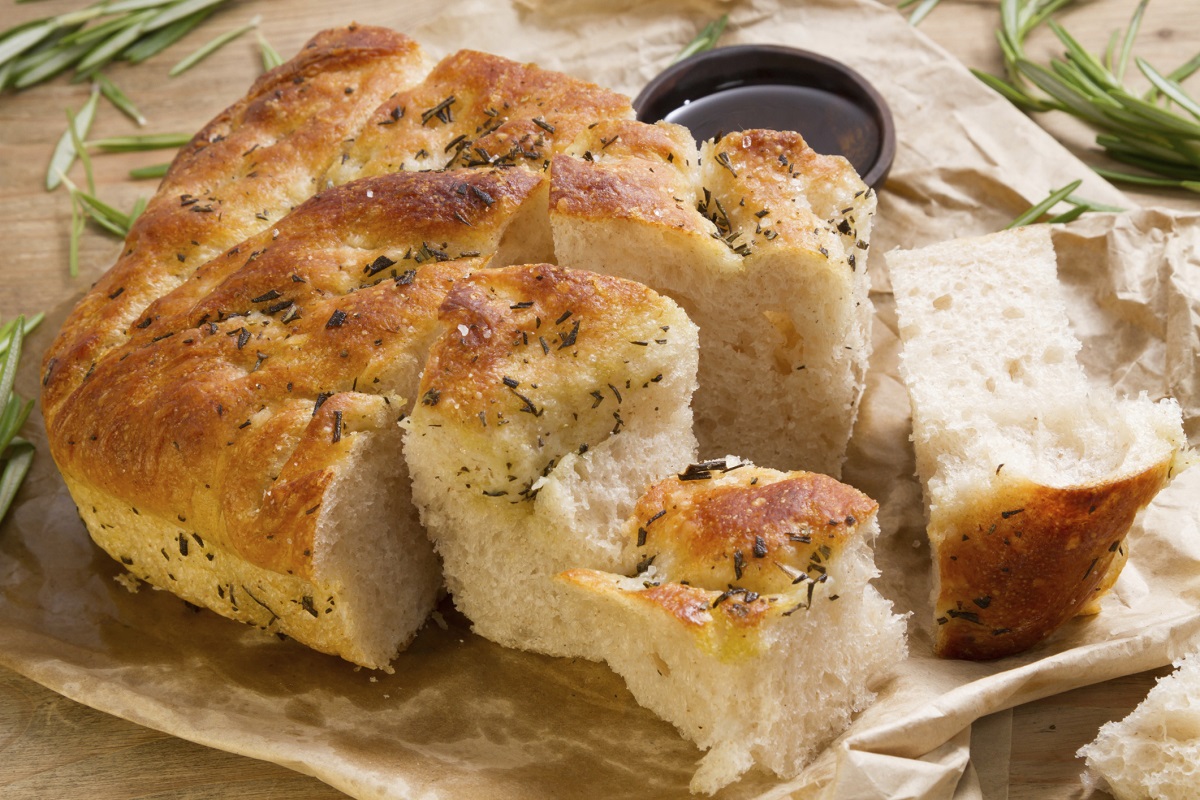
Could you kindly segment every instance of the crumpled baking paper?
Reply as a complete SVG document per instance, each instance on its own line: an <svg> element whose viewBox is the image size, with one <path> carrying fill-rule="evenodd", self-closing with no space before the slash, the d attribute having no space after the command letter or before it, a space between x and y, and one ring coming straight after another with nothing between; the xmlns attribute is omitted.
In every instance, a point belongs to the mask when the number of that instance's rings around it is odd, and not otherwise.
<svg viewBox="0 0 1200 800"><path fill-rule="evenodd" d="M1185 473L1157 498L1130 533L1131 560L1099 616L1076 620L1029 653L990 663L941 661L930 656L929 559L909 432L907 397L896 370L899 343L883 252L997 230L1053 188L1083 177L1081 196L1126 207L1131 203L891 10L868 0L643 3L609 0L436 3L424 0L397 8L394 18L361 20L405 30L438 56L468 46L542 64L634 94L711 18L728 10L732 18L723 43L778 43L814 50L851 64L878 87L896 117L898 156L881 199L870 258L877 311L872 372L844 478L880 501L882 533L877 545L881 589L910 620L910 656L848 732L793 781L754 771L719 795L727 798L929 799L979 800L1002 780L1008 745L1002 709L1094 682L1165 665L1200 628L1200 468ZM133 595L115 580L123 570L91 543L47 455L39 418L28 426L41 455L0 537L0 663L82 703L188 739L295 768L361 798L455 798L683 798L700 752L635 702L605 666L509 651L469 634L469 625L447 603L387 674L374 673L229 621L146 587ZM1081 360L1096 383L1180 400L1193 447L1200 439L1200 216L1135 208L1123 214L1091 214L1054 232L1061 279L1068 288L1071 323L1084 344ZM19 388L28 397L37 395L37 360L74 297L34 336ZM349 22L333 9L327 25Z"/></svg>

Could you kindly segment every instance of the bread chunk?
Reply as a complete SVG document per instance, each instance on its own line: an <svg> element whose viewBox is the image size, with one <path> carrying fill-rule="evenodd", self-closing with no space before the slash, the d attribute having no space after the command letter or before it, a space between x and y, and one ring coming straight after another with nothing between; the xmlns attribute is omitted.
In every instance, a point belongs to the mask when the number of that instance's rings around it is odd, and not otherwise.
<svg viewBox="0 0 1200 800"><path fill-rule="evenodd" d="M1175 663L1176 670L1160 680L1143 701L1124 720L1109 722L1101 727L1096 739L1079 750L1076 756L1088 759L1085 783L1095 784L1111 793L1118 800L1188 800L1195 797L1200 781L1200 657L1193 651Z"/></svg>
<svg viewBox="0 0 1200 800"><path fill-rule="evenodd" d="M697 330L675 303L632 281L543 265L480 272L456 283L441 310L442 333L434 345L420 383L419 402L407 420L404 453L413 482L413 497L444 564L447 587L477 633L504 645L556 655L589 655L595 626L566 611L563 588L552 577L571 567L588 567L617 572L632 571L637 557L622 535L622 526L644 488L695 456L690 399L695 387Z"/></svg>
<svg viewBox="0 0 1200 800"><path fill-rule="evenodd" d="M1186 448L1179 405L1172 400L1117 399L1111 391L1091 385L1074 357L1081 346L1070 331L1049 232L1043 225L888 254L903 343L901 372L910 393L918 471L923 482L935 572L934 613L938 656L987 660L1019 652L1039 643L1072 617L1095 609L1098 597L1114 584L1127 556L1124 539L1136 515L1184 464Z"/></svg>
<svg viewBox="0 0 1200 800"><path fill-rule="evenodd" d="M588 626L594 649L624 678L638 702L674 724L682 734L708 751L690 785L694 792L714 793L757 763L783 777L793 777L875 699L873 689L893 665L906 657L905 622L869 582L877 574L871 548L878 530L875 501L827 476L802 472L780 473L731 458L696 465L653 486L640 500L623 533L640 557L639 573L632 577L586 569L567 570L558 579L573 589L581 605L579 624Z"/></svg>
<svg viewBox="0 0 1200 800"><path fill-rule="evenodd" d="M817 155L797 133L768 131L741 131L697 148L686 128L611 120L585 130L566 153L553 159L550 212L559 263L640 281L677 300L701 330L700 388L694 402L698 440L704 458L735 452L765 466L806 469L839 476L861 395L869 353L872 309L868 295L867 251L876 198L843 158Z"/></svg>

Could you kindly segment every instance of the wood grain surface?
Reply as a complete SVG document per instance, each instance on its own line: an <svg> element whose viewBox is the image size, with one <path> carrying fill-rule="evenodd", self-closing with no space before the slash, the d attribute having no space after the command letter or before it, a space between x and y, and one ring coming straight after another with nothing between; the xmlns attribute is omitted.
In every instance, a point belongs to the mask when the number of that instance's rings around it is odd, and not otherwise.
<svg viewBox="0 0 1200 800"><path fill-rule="evenodd" d="M329 798L344 796L317 780L280 767L196 745L82 706L0 667L0 796L10 800L30 798L283 798ZM0 282L0 316L46 310L59 298L83 290L114 258L119 246L112 238L89 231L82 242L82 276L72 279L66 271L69 207L65 193L42 190L45 165L65 122L64 108L79 108L87 88L60 79L31 91L0 97L0 216L4 221L4 281ZM153 122L145 132L192 132L243 91L259 68L255 38L246 36L200 68L167 83L166 69L200 43L261 13L266 17L261 30L286 58L317 29L351 20L400 26L402 1L350 0L335 5L314 0L242 0L219 12L199 31L143 66L114 68L110 73ZM1108 796L1084 791L1078 778L1083 764L1073 756L1104 722L1126 715L1167 670L1157 670L1073 691L1013 709L1006 795L1011 800L1078 800ZM919 28L966 64L998 73L1001 64L993 33L998 22L998 0L945 0ZM1149 6L1136 49L1166 72L1200 52L1200 7L1195 0L1155 0ZM1125 27L1136 0L1094 0L1074 4L1057 17L1090 48L1103 49L1111 31ZM142 153L96 158L96 179L104 199L121 209L154 190L152 183L128 181L128 169L168 160L169 154ZM0 27L82 6L84 0L53 0L24 4L0 0ZM1044 117L1040 121L1089 163L1100 161L1086 131L1068 121ZM1200 211L1200 195L1171 191L1161 193L1129 192L1141 204ZM99 114L91 138L136 133L130 122L115 113ZM1062 49L1048 32L1040 31L1030 42L1030 52L1039 60Z"/></svg>

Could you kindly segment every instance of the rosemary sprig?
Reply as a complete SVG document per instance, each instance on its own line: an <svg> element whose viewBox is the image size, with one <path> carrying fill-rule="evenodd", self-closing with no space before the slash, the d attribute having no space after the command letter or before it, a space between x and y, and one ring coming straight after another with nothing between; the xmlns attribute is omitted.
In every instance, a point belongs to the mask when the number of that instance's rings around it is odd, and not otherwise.
<svg viewBox="0 0 1200 800"><path fill-rule="evenodd" d="M264 72L269 71L281 65L285 61L266 39L260 31L256 31L257 39L259 44L263 67Z"/></svg>
<svg viewBox="0 0 1200 800"><path fill-rule="evenodd" d="M670 64L676 63L695 54L713 49L728 23L728 13L724 15L710 23L687 45L673 58Z"/></svg>
<svg viewBox="0 0 1200 800"><path fill-rule="evenodd" d="M181 147L191 141L193 135L178 133L167 133L165 134L151 134L136 136L112 137L93 140L86 142L87 147L108 152L136 152L163 149L173 149Z"/></svg>
<svg viewBox="0 0 1200 800"><path fill-rule="evenodd" d="M1001 26L996 35L1006 63L1005 78L974 71L979 78L1024 110L1065 112L1083 121L1097 132L1096 142L1114 160L1145 171L1163 182L1147 183L1143 174L1105 168L1101 174L1112 180L1195 191L1200 182L1200 104L1180 86L1182 81L1200 69L1200 54L1165 75L1142 58L1133 56L1134 42L1149 0L1139 2L1124 32L1114 32L1103 56L1089 52L1065 28L1048 17L1072 0L1001 0ZM1030 61L1023 46L1029 33L1045 23L1065 47L1064 55L1043 66ZM1131 63L1151 83L1151 90L1139 94L1127 86L1125 78Z"/></svg>
<svg viewBox="0 0 1200 800"><path fill-rule="evenodd" d="M177 63L170 69L168 74L173 77L178 75L189 69L230 42L257 27L260 21L260 16L255 16L249 23L217 36Z"/></svg>
<svg viewBox="0 0 1200 800"><path fill-rule="evenodd" d="M1005 229L1011 229L1038 222L1058 204L1063 203L1070 205L1070 209L1044 220L1048 223L1066 223L1078 218L1085 212L1095 211L1119 212L1125 210L1115 206L1098 203L1081 198L1072 193L1081 186L1082 180L1076 180L1057 190L1052 190L1045 199L1031 207L1011 222Z"/></svg>
<svg viewBox="0 0 1200 800"><path fill-rule="evenodd" d="M110 103L140 126L144 126L146 122L145 118L133 103L112 81L102 74L96 75L96 81L102 94Z"/></svg>
<svg viewBox="0 0 1200 800"><path fill-rule="evenodd" d="M71 200L71 221L68 262L70 275L74 277L78 275L79 247L82 234L89 220L102 230L116 237L124 239L138 216L144 211L147 202L145 198L138 198L129 213L122 212L96 197L94 190L89 191L80 188L63 174L61 181L68 189Z"/></svg>
<svg viewBox="0 0 1200 800"><path fill-rule="evenodd" d="M99 89L94 89L81 109L74 117L73 123L61 136L52 157L47 171L46 184L47 191L55 189L60 183L60 176L66 173L74 162L77 156L75 140L85 138L92 124L99 96Z"/></svg>
<svg viewBox="0 0 1200 800"><path fill-rule="evenodd" d="M897 4L897 9L904 10L916 6L909 16L908 19L909 24L915 27L940 3L940 0L904 0Z"/></svg>
<svg viewBox="0 0 1200 800"><path fill-rule="evenodd" d="M164 177L167 173L170 167L169 162L131 169L129 172L129 178L136 180L151 179Z"/></svg>
<svg viewBox="0 0 1200 800"><path fill-rule="evenodd" d="M90 77L111 61L120 59L138 62L148 58L188 33L227 0L98 0L85 8L24 23L0 32L0 92L8 88L23 89L44 81L68 69L73 69L77 77Z"/></svg>
<svg viewBox="0 0 1200 800"><path fill-rule="evenodd" d="M25 401L12 390L21 354L24 337L41 322L43 315L39 313L28 320L23 317L18 317L0 328L0 396L4 406L0 413L0 461L4 462L0 473L0 520L6 515L16 494L28 471L34 457L34 445L17 435L27 419L34 405L34 400Z"/></svg>

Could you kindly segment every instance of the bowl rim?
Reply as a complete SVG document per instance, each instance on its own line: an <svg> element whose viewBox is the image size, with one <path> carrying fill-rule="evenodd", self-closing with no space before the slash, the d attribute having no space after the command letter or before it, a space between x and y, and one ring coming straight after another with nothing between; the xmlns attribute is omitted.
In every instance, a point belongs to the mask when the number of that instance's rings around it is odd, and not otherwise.
<svg viewBox="0 0 1200 800"><path fill-rule="evenodd" d="M674 102L669 110L656 107L673 94L686 94L692 100L735 86L771 83L818 88L838 94L863 109L875 124L879 134L879 144L872 162L861 177L866 184L876 190L883 185L894 160L896 145L894 120L889 106L878 90L857 71L840 61L811 51L784 45L766 44L743 44L724 46L698 53L669 66L648 81L634 99L632 105L640 121L651 123L662 119L680 105ZM813 81L812 75L825 76L827 81ZM774 63L763 67L763 57ZM801 74L808 80L796 80Z"/></svg>

